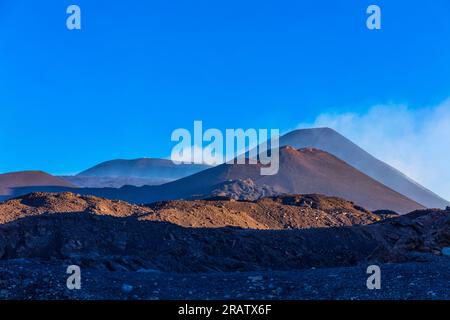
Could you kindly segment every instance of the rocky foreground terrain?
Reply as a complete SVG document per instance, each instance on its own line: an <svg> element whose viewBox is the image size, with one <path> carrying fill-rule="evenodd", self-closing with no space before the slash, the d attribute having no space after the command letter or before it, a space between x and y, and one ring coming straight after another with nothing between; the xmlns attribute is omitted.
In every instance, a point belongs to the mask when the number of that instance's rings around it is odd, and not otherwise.
<svg viewBox="0 0 450 320"><path fill-rule="evenodd" d="M245 300L249 299L262 300L295 300L299 299L326 300L360 300L397 299L395 300L418 299L423 300L450 299L450 257L427 256L426 261L395 264L381 264L381 290L368 290L366 286L366 265L336 268L310 268L301 270L283 271L218 272L196 273L182 273L162 272L154 270L130 271L119 271L113 272L89 268L82 268L80 290L68 290L66 286L67 277L65 264L40 262L32 259L5 260L0 262L0 299L103 299L112 300L116 299L175 300L191 299L196 300L212 299L219 300Z"/></svg>
<svg viewBox="0 0 450 320"><path fill-rule="evenodd" d="M54 194L37 193L0 203L0 297L6 299L220 299L370 299L387 298L398 299L449 299L450 276L448 252L446 248L450 246L450 210L421 210L402 216L387 212L373 213L342 199L313 195L280 196L251 201L238 201L221 198L193 201L170 201L143 206L67 193ZM382 272L382 290L366 289L366 267L372 264L380 265ZM82 289L70 291L66 287L66 267L77 264L82 270Z"/></svg>
<svg viewBox="0 0 450 320"><path fill-rule="evenodd" d="M185 227L224 227L228 226L257 229L282 229L347 226L358 224L367 224L381 220L381 216L366 210L349 201L338 198L318 195L277 196L251 201L238 201L222 196L218 196L205 200L194 200L190 201L178 200L152 203L146 206L133 205L123 201L116 201L90 196L83 196L70 193L41 193L37 192L17 198L0 204L0 225L23 218L27 218L44 214L81 213L103 216L110 216L119 218L130 217L143 221L159 221L170 222ZM397 215L393 213L382 217L391 217Z"/></svg>

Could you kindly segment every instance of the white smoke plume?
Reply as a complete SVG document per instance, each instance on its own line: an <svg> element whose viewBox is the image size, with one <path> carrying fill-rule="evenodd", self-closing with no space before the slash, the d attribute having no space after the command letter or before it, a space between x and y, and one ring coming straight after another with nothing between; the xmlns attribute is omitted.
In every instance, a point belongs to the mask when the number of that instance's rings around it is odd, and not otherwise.
<svg viewBox="0 0 450 320"><path fill-rule="evenodd" d="M410 108L406 105L376 105L363 114L352 113L330 114L320 114L313 123L302 124L298 127L331 127L348 138L379 159L393 166L429 189L448 200L450 199L450 98L437 106L414 109Z"/></svg>

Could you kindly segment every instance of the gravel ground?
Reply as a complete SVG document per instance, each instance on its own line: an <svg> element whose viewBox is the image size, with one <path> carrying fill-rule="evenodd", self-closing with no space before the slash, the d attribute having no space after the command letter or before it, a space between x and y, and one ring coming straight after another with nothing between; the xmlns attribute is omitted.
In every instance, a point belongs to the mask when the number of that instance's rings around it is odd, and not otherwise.
<svg viewBox="0 0 450 320"><path fill-rule="evenodd" d="M51 264L25 259L8 260L0 261L0 299L111 299L180 300L231 299L247 300L284 299L297 300L342 299L347 300L396 299L450 299L450 257L429 256L429 262L380 265L381 271L381 290L369 290L366 286L367 277L366 270L367 266L362 266L339 268L328 268L287 271L242 272L216 272L188 274L159 272L155 270L148 270L137 272L115 272L81 269L82 285L81 290L69 290L66 286L66 267L55 263Z"/></svg>

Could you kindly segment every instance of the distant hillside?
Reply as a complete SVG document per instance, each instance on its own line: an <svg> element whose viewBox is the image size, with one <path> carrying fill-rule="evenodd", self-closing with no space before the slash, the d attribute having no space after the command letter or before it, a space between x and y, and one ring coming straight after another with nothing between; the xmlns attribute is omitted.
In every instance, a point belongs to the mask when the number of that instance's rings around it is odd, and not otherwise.
<svg viewBox="0 0 450 320"><path fill-rule="evenodd" d="M370 210L393 210L399 213L405 213L424 208L423 206L387 187L366 175L329 153L315 149L305 149L297 150L291 147L282 147L280 151L280 170L276 176L260 176L260 164L254 165L223 164L184 178L159 186L148 186L140 187L126 186L119 189L107 188L89 188L77 189L77 193L94 195L111 199L118 199L136 203L149 203L162 200L207 198L213 195L235 195L232 197L246 198L246 192L250 193L250 200L258 197L254 195L261 192L261 196L279 193L298 194L321 194L344 198ZM71 191L66 188L44 189L44 191ZM19 191L22 194L40 189L27 188ZM239 196L240 191L244 193L243 197Z"/></svg>
<svg viewBox="0 0 450 320"><path fill-rule="evenodd" d="M27 187L43 186L62 187L70 187L74 188L76 186L69 182L59 178L53 176L47 173L40 171L23 171L19 172L15 172L0 174L0 198L8 196L14 194L14 188Z"/></svg>
<svg viewBox="0 0 450 320"><path fill-rule="evenodd" d="M173 179L159 179L149 178L127 177L112 177L90 176L83 176L78 175L74 176L58 176L58 177L71 183L79 187L86 188L102 188L106 187L113 188L119 188L126 185L138 186L151 185L159 185L173 181Z"/></svg>
<svg viewBox="0 0 450 320"><path fill-rule="evenodd" d="M82 172L77 175L79 177L109 177L122 178L124 177L131 178L152 179L156 181L161 181L174 180L188 176L209 168L207 165L193 164L182 164L176 165L171 160L150 158L139 158L141 159L127 160L113 160L104 162Z"/></svg>

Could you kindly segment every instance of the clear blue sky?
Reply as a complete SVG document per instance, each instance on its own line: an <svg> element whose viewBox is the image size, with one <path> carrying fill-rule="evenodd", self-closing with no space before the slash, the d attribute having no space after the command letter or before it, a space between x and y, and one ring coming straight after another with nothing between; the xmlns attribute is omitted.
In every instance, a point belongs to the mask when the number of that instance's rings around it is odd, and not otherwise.
<svg viewBox="0 0 450 320"><path fill-rule="evenodd" d="M116 158L167 157L174 143L170 141L171 131L179 127L192 128L193 120L203 120L206 127L224 128L278 128L285 132L301 123L312 122L318 114L325 112L363 112L376 103L407 103L413 107L436 104L450 95L450 2L446 0L421 1L393 0L322 1L276 0L257 1L135 0L124 1L80 0L65 1L43 0L38 1L0 0L0 172L35 169L56 173L74 173L105 160ZM374 2L382 8L382 31L369 31L366 27L366 8ZM66 7L71 4L80 5L82 12L82 31L66 30Z"/></svg>

